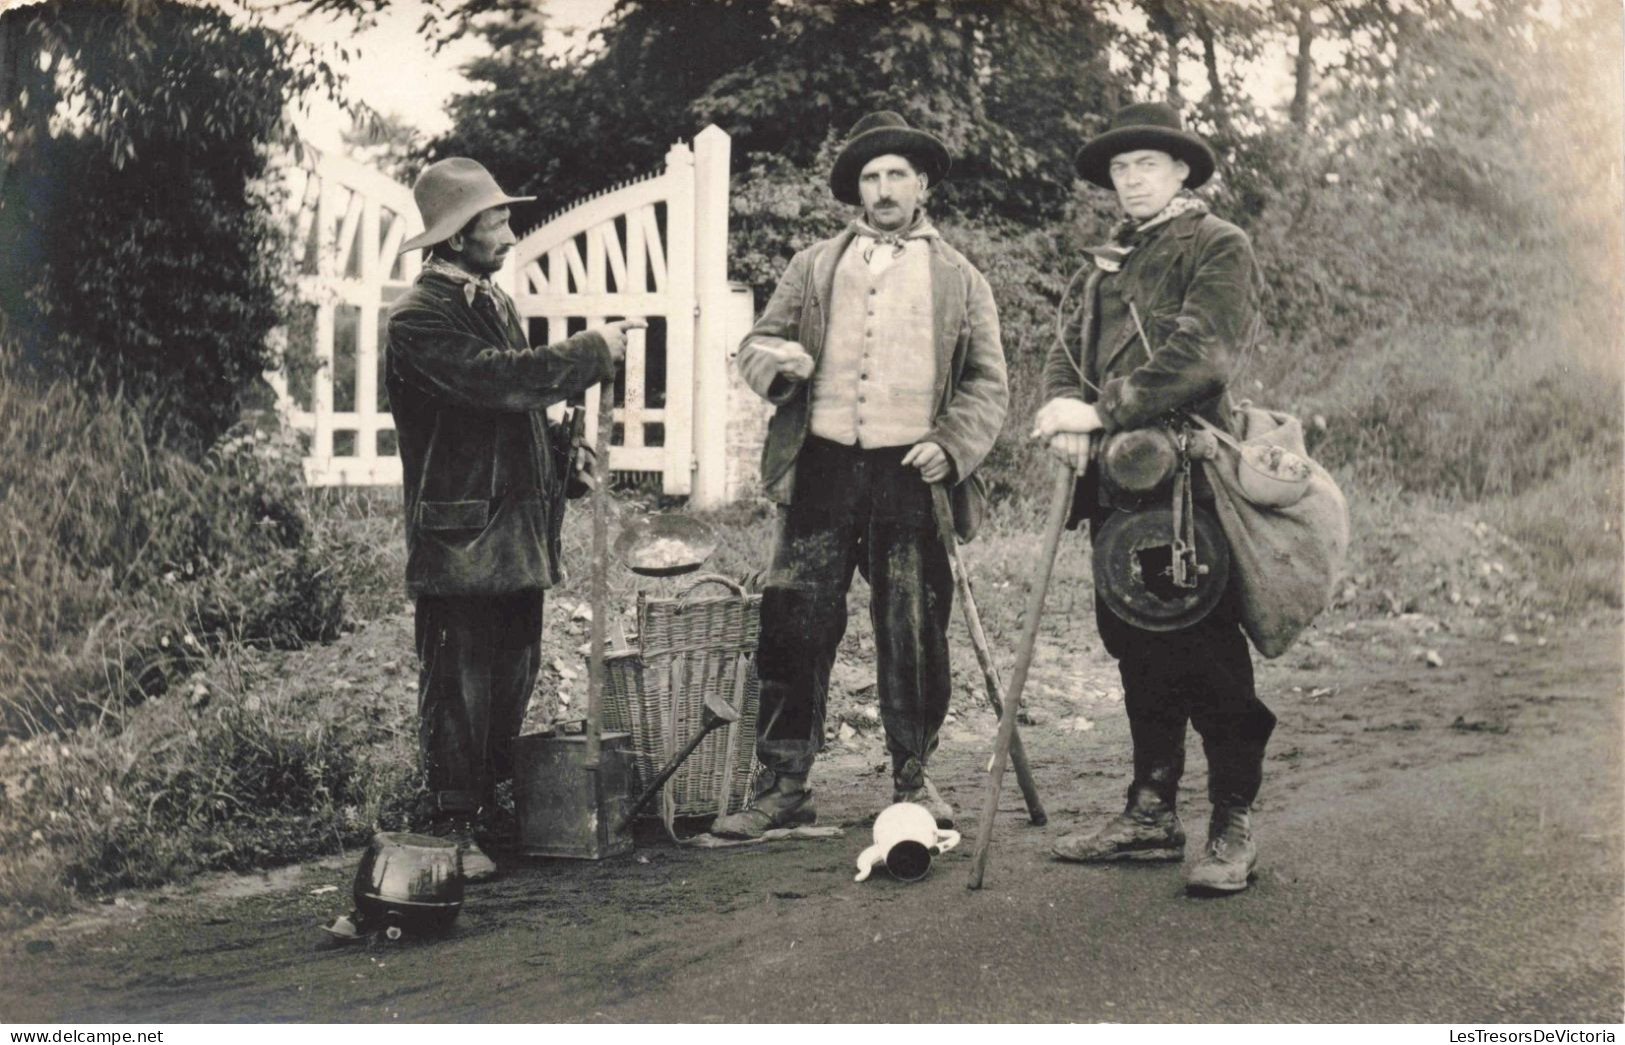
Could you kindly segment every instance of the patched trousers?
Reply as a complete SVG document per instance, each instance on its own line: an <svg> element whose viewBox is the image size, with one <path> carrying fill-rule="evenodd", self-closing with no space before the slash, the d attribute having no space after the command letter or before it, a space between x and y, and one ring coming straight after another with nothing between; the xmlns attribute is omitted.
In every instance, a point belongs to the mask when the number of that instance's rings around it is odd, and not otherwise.
<svg viewBox="0 0 1625 1045"><path fill-rule="evenodd" d="M419 661L419 740L429 804L434 812L456 815L472 814L493 802L496 783L512 775L512 743L520 730L539 671L544 600L541 590L500 596L421 596L416 600L415 643Z"/></svg>
<svg viewBox="0 0 1625 1045"><path fill-rule="evenodd" d="M784 514L763 595L758 660L761 689L757 755L770 771L798 774L808 773L823 742L828 677L847 624L847 594L855 569L863 574L871 587L870 614L875 636L878 703L895 775L913 758L923 768L933 751L948 710L951 682L946 630L952 610L953 584L947 554L936 532L929 489L914 468L900 465L908 446L865 450L810 437L797 460L796 494Z"/></svg>

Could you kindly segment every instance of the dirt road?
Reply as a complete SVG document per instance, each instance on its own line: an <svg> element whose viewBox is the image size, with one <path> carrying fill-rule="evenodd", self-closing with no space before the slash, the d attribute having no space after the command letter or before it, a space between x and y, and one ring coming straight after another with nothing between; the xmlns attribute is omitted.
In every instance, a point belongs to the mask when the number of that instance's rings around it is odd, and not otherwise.
<svg viewBox="0 0 1625 1045"><path fill-rule="evenodd" d="M1035 689L1040 724L1024 730L1053 824L1031 828L1009 779L985 889L966 891L969 841L917 885L852 881L854 856L869 842L865 821L887 795L878 739L862 732L836 745L814 776L824 821L846 826L844 838L709 852L651 845L613 864L511 863L501 881L474 888L454 934L445 941L326 947L316 926L343 908L352 858L136 896L0 940L9 967L0 1013L5 1021L778 1021L1620 1021L1625 1000L1625 850L1622 846L1621 633L1617 621L1556 637L1542 648L1433 633L1443 667L1422 667L1405 621L1347 623L1261 671L1261 692L1281 716L1257 817L1263 856L1255 888L1230 899L1186 898L1176 867L1086 868L1049 861L1048 845L1061 831L1108 816L1119 803L1128 749L1126 724L1110 690L1076 686L1077 676L1109 682L1101 661L1042 663ZM936 772L973 832L992 721L975 713L948 728ZM1188 828L1199 840L1207 818L1202 765L1195 743L1183 799Z"/></svg>

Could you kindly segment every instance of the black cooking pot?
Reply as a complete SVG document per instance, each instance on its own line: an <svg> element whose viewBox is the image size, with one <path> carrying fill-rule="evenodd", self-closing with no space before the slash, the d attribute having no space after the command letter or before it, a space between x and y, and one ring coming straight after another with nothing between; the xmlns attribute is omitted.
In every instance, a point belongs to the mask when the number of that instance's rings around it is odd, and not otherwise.
<svg viewBox="0 0 1625 1045"><path fill-rule="evenodd" d="M353 896L361 926L368 931L392 927L415 932L442 932L450 927L463 905L464 883L459 850L454 841L419 834L382 832L375 835L361 859L354 882Z"/></svg>

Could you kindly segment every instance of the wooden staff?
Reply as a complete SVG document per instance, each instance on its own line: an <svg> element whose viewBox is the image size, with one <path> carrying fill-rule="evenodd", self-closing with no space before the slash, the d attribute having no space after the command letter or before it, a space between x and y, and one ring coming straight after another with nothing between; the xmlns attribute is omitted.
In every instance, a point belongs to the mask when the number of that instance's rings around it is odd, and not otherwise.
<svg viewBox="0 0 1625 1045"><path fill-rule="evenodd" d="M972 591L969 574L961 559L948 491L942 484L931 484L933 505L941 541L945 546L975 653L982 672L989 701L1002 723L1004 700L1002 688ZM1040 827L1047 822L1047 816L1037 791L1019 732L1013 730L1010 745L1010 758L1026 803L1031 823Z"/></svg>
<svg viewBox="0 0 1625 1045"><path fill-rule="evenodd" d="M596 771L600 762L601 736L601 696L606 683L604 660L608 593L607 582L609 551L608 533L609 493L609 454L613 425L613 378L600 386L595 445L595 485L593 491L593 507L590 646L586 745L587 768Z"/></svg>
<svg viewBox="0 0 1625 1045"><path fill-rule="evenodd" d="M1016 732L1016 721L1022 694L1033 656L1042 610L1052 573L1060 536L1066 520L1074 488L1075 470L1069 465L1062 465L1056 472L1045 528L1040 571L1029 597L1025 625L1012 672L1012 679L1002 712L995 745L994 760L974 851L968 887L977 890L982 884L1006 761Z"/></svg>

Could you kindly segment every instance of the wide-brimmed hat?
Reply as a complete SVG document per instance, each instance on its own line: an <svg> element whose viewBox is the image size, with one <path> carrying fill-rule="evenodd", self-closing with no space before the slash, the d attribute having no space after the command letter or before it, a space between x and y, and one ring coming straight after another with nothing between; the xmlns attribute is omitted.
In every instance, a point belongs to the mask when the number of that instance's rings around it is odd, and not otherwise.
<svg viewBox="0 0 1625 1045"><path fill-rule="evenodd" d="M433 163L420 174L413 186L413 195L425 227L424 231L402 243L400 252L430 247L451 237L482 211L498 206L534 200L535 196L510 196L502 190L484 166L472 159L453 157Z"/></svg>
<svg viewBox="0 0 1625 1045"><path fill-rule="evenodd" d="M1102 188L1113 189L1108 167L1112 158L1125 152L1150 149L1165 152L1189 165L1190 174L1185 183L1186 188L1195 188L1206 182L1213 174L1216 162L1212 149L1201 137L1184 129L1180 116L1174 108L1162 102L1130 104L1113 114L1107 130L1086 142L1075 156L1075 167L1080 176Z"/></svg>
<svg viewBox="0 0 1625 1045"><path fill-rule="evenodd" d="M856 205L861 203L857 176L868 162L878 156L896 154L908 158L927 176L933 186L946 178L951 162L947 148L938 138L926 132L910 127L904 118L895 112L883 110L865 116L854 125L834 164L830 177L830 187L835 198L841 202Z"/></svg>

